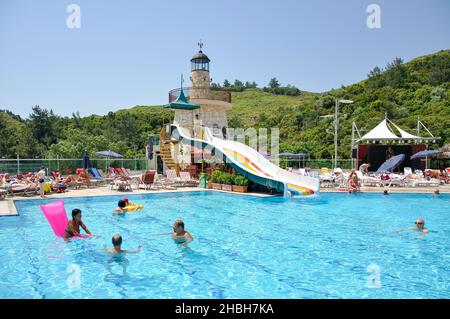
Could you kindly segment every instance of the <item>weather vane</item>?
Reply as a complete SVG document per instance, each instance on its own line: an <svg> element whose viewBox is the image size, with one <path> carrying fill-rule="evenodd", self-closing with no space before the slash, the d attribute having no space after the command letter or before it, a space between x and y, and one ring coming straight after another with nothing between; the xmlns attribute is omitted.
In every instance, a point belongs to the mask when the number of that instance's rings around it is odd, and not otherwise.
<svg viewBox="0 0 450 319"><path fill-rule="evenodd" d="M204 45L201 39L200 40L198 43L199 48L200 46L200 50L202 50L203 45Z"/></svg>

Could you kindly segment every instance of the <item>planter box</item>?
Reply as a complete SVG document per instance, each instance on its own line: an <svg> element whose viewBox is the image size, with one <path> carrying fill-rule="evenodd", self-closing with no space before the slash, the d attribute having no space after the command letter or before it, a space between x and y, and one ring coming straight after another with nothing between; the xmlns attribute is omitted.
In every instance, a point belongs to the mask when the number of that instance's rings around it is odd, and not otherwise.
<svg viewBox="0 0 450 319"><path fill-rule="evenodd" d="M222 184L215 183L211 183L212 189L218 190L222 190Z"/></svg>
<svg viewBox="0 0 450 319"><path fill-rule="evenodd" d="M222 190L226 191L230 191L231 193L232 189L232 185L222 184L221 183L222 187Z"/></svg>
<svg viewBox="0 0 450 319"><path fill-rule="evenodd" d="M248 190L248 186L243 186L233 185L232 187L232 191L235 192L246 193Z"/></svg>
<svg viewBox="0 0 450 319"><path fill-rule="evenodd" d="M205 188L209 189L212 189L213 187L212 186L212 182L208 181L207 183L207 187Z"/></svg>

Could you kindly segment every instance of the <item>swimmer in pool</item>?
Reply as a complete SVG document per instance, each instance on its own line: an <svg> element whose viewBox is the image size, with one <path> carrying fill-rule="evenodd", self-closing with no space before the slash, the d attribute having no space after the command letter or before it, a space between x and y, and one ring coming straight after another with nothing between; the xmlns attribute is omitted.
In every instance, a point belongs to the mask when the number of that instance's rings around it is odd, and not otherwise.
<svg viewBox="0 0 450 319"><path fill-rule="evenodd" d="M72 219L68 221L68 223L65 232L65 239L67 240L72 237L76 236L80 236L80 225L88 235L92 235L88 229L82 221L81 218L82 218L82 214L81 210L77 209L73 209L72 212Z"/></svg>
<svg viewBox="0 0 450 319"><path fill-rule="evenodd" d="M416 226L405 228L394 232L397 233L404 231L412 230L420 232L420 233L419 237L423 238L425 235L425 234L429 233L429 229L425 227L425 223L424 219L420 218L416 220L415 223Z"/></svg>
<svg viewBox="0 0 450 319"><path fill-rule="evenodd" d="M114 209L114 213L118 214L122 214L127 212L127 210L125 208L127 205L125 201L123 200L119 200L118 203L118 207Z"/></svg>
<svg viewBox="0 0 450 319"><path fill-rule="evenodd" d="M193 239L189 232L185 231L184 227L184 223L182 220L178 220L174 222L173 228L172 239L177 243L184 246L193 241Z"/></svg>
<svg viewBox="0 0 450 319"><path fill-rule="evenodd" d="M134 253L139 253L142 246L140 244L135 250L131 251L127 250L122 250L121 248L122 242L122 238L120 234L115 234L112 238L113 249L107 249L105 246L103 250L104 251L111 254L115 254Z"/></svg>

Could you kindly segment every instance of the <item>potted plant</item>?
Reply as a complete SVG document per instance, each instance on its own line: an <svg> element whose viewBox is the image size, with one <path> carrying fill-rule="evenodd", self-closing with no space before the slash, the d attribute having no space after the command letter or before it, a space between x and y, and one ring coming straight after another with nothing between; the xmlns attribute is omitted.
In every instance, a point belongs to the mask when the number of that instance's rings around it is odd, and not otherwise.
<svg viewBox="0 0 450 319"><path fill-rule="evenodd" d="M222 172L218 170L216 170L212 172L211 177L211 183L212 189L221 190L222 188L221 182L222 180Z"/></svg>
<svg viewBox="0 0 450 319"><path fill-rule="evenodd" d="M245 177L241 175L236 175L234 179L234 184L236 184L232 186L232 190L235 192L245 193L249 190L248 189L249 180Z"/></svg>
<svg viewBox="0 0 450 319"><path fill-rule="evenodd" d="M228 173L222 173L222 190L227 191L232 191L232 186L234 182L234 177L232 174Z"/></svg>

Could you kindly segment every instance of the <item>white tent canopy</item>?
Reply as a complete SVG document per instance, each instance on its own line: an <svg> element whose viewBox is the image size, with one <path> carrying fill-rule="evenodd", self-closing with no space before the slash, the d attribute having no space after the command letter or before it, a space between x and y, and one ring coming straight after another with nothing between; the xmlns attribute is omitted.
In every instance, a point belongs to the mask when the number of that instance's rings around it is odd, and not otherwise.
<svg viewBox="0 0 450 319"><path fill-rule="evenodd" d="M387 120L385 119L380 123L373 129L362 137L361 140L388 139L398 139L398 136L391 132L387 125Z"/></svg>
<svg viewBox="0 0 450 319"><path fill-rule="evenodd" d="M386 117L378 124L378 125L369 132L359 139L358 141L394 141L408 141L421 142L433 140L434 141L441 138L438 137L434 137L422 123L418 121L427 131L432 137L422 137L415 135L409 133L402 129ZM400 134L400 136L396 135L391 127L388 127L390 123Z"/></svg>

